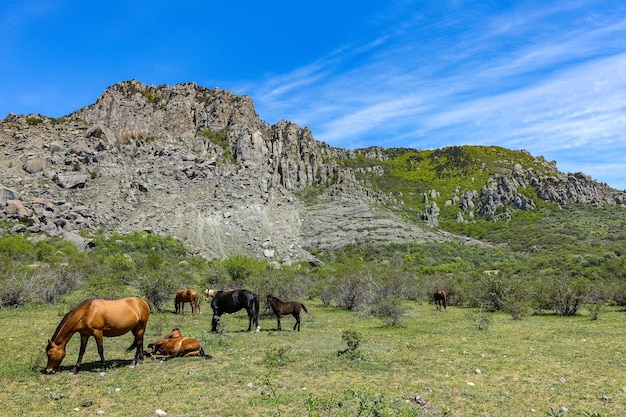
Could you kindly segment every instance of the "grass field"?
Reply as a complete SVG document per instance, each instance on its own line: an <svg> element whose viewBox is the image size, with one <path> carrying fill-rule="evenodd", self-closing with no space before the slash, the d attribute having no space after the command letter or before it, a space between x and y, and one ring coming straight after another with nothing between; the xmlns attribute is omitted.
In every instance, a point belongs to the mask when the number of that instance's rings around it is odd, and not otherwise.
<svg viewBox="0 0 626 417"><path fill-rule="evenodd" d="M145 343L157 340L174 327L180 327L184 335L198 338L213 359L187 358L161 362L148 358L134 369L127 366L133 356L123 352L132 342L131 334L104 340L108 371L101 376L94 339L90 340L80 373L72 376L68 371L77 359L79 336L75 336L68 345L67 355L57 375L42 375L46 360L44 349L68 305L0 310L0 416L154 416L158 408L171 416L533 416L559 415L576 416L626 416L626 311L606 308L595 321L584 312L577 317L534 316L515 321L505 314L484 315L476 310L450 307L448 313L437 313L432 304L406 303L407 312L402 327L384 327L379 319L362 317L356 313L323 306L316 300L305 300L310 313L304 314L301 333L292 332L293 318L283 318L283 332L275 332L276 320L268 315L261 318L262 332L246 333L247 319L244 312L224 317L221 333L210 334L211 308L204 302L202 316L178 316L171 312L155 313L150 316ZM342 336L345 330L354 330L364 338L355 355L337 354L348 347ZM414 400L417 394L426 402L420 407ZM487 328L479 331L478 323Z"/></svg>

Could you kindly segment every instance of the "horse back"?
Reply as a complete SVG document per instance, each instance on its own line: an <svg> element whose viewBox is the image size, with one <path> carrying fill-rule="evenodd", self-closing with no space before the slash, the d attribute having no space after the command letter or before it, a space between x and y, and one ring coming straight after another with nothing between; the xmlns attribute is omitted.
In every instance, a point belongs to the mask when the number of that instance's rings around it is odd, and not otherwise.
<svg viewBox="0 0 626 417"><path fill-rule="evenodd" d="M150 306L143 300L136 297L123 298L125 299L113 300L93 299L86 306L82 320L86 327L95 330L103 331L103 335L108 337L121 335L136 327L144 328L148 320L150 312Z"/></svg>
<svg viewBox="0 0 626 417"><path fill-rule="evenodd" d="M236 290L232 291L223 291L216 293L211 303L212 309L216 312L232 313L244 309L253 308L258 313L260 303L258 298L255 294L248 290Z"/></svg>

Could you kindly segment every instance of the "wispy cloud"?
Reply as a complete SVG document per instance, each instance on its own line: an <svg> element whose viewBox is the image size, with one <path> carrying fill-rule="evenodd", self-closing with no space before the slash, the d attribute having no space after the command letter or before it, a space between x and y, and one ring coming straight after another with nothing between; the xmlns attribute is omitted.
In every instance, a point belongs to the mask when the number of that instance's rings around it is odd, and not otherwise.
<svg viewBox="0 0 626 417"><path fill-rule="evenodd" d="M468 143L500 145L516 149L525 148L534 153L556 155L565 150L569 158L574 158L572 149L585 153L603 152L606 166L620 166L605 149L613 149L624 154L623 136L626 129L626 53L619 40L626 36L626 8L611 11L612 15L603 14L601 9L587 8L587 2L532 9L526 6L478 17L466 26L459 29L462 16L445 16L436 31L428 27L428 39L420 28L410 26L416 22L415 16L407 16L407 24L353 47L282 77L268 80L262 87L252 93L262 114L275 114L269 106L278 103L282 117L310 125L316 138L340 147L385 146L437 147ZM621 178L615 186L626 187L626 178ZM596 168L592 173L610 171Z"/></svg>

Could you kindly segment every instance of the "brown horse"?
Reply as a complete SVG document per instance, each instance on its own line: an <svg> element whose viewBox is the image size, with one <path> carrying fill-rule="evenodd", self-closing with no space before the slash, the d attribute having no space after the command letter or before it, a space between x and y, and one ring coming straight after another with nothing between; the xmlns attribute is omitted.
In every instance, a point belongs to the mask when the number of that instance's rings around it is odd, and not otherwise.
<svg viewBox="0 0 626 417"><path fill-rule="evenodd" d="M291 314L296 319L296 323L294 324L293 331L300 331L300 315L301 309L308 313L307 309L303 303L296 301L292 301L284 302L275 297L268 295L267 298L267 304L270 306L277 318L277 330L280 331L282 330L281 325L281 316Z"/></svg>
<svg viewBox="0 0 626 417"><path fill-rule="evenodd" d="M447 311L447 295L445 291L441 289L438 289L434 294L434 299L437 311L441 311L443 310Z"/></svg>
<svg viewBox="0 0 626 417"><path fill-rule="evenodd" d="M198 340L188 337L183 337L179 328L174 328L171 332L162 339L148 345L148 354L165 360L177 357L189 357L198 356L210 359L211 355L206 355Z"/></svg>
<svg viewBox="0 0 626 417"><path fill-rule="evenodd" d="M144 356L143 351L143 339L146 326L150 313L150 307L143 299L133 297L117 300L90 299L83 302L66 314L56 329L46 348L48 360L45 373L56 373L59 369L60 365L66 354L66 346L68 342L75 333L80 333L81 341L78 359L71 373L78 373L89 337L94 336L101 362L101 372L105 371L105 364L103 344L103 337L116 337L131 331L135 339L127 351L137 348L131 366L141 362Z"/></svg>
<svg viewBox="0 0 626 417"><path fill-rule="evenodd" d="M192 316L196 310L201 314L200 310L199 295L197 291L193 289L182 289L177 292L175 298L175 308L176 314L184 314L184 305L186 302L190 303L192 311Z"/></svg>

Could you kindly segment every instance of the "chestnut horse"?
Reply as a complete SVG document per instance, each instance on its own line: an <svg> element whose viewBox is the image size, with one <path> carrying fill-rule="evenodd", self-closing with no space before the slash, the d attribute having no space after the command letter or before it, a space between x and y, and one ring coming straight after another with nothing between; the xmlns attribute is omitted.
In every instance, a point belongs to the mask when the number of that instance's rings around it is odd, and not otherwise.
<svg viewBox="0 0 626 417"><path fill-rule="evenodd" d="M281 325L281 316L291 314L296 320L293 329L295 331L300 331L300 315L301 309L308 313L306 308L303 303L296 301L292 301L284 302L275 297L268 295L267 298L267 303L272 309L277 318L277 330L280 331L282 330Z"/></svg>
<svg viewBox="0 0 626 417"><path fill-rule="evenodd" d="M447 295L445 291L441 289L438 289L434 294L434 298L436 309L441 312L443 307L443 310L447 311Z"/></svg>
<svg viewBox="0 0 626 417"><path fill-rule="evenodd" d="M218 291L213 293L213 298L211 302L211 306L213 311L212 326L212 332L217 332L217 325L221 317L225 313L234 313L242 309L246 309L249 320L249 326L247 331L250 331L254 322L257 332L261 330L258 323L259 309L259 296L248 290L242 289L240 290L234 290Z"/></svg>
<svg viewBox="0 0 626 417"><path fill-rule="evenodd" d="M192 316L196 310L201 314L200 310L199 295L197 291L193 289L182 289L177 292L175 298L175 308L176 314L184 314L184 305L186 302L190 303L192 311Z"/></svg>
<svg viewBox="0 0 626 417"><path fill-rule="evenodd" d="M210 359L211 355L206 355L198 340L188 337L183 337L179 328L174 328L171 332L162 339L148 345L148 354L154 356L159 355L161 359L165 360L177 357L189 357L198 356Z"/></svg>
<svg viewBox="0 0 626 417"><path fill-rule="evenodd" d="M78 359L71 373L78 373L89 337L94 336L101 362L101 372L105 371L105 364L103 344L103 337L117 337L131 331L135 339L126 352L136 348L135 356L131 363L131 367L141 362L144 356L143 349L143 340L147 322L150 314L150 307L144 300L134 297L117 300L89 299L83 302L66 314L56 329L46 348L48 361L45 369L46 373L55 373L59 370L60 364L66 355L66 346L68 342L75 333L80 333L81 341Z"/></svg>

